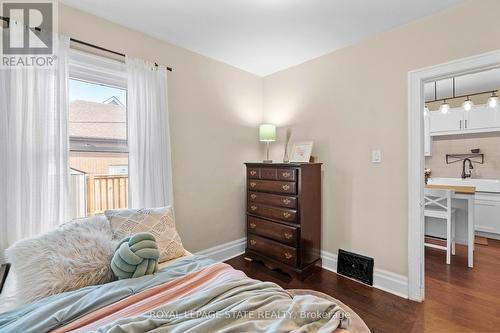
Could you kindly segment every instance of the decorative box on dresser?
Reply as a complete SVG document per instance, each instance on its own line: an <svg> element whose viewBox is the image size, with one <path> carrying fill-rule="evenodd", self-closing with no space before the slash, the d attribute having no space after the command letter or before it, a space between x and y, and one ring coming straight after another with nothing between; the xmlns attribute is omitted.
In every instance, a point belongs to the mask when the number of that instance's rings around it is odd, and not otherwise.
<svg viewBox="0 0 500 333"><path fill-rule="evenodd" d="M247 170L247 240L246 257L264 262L268 267L277 268L293 276L304 277L310 273L316 265L321 265L321 163L245 163Z"/></svg>

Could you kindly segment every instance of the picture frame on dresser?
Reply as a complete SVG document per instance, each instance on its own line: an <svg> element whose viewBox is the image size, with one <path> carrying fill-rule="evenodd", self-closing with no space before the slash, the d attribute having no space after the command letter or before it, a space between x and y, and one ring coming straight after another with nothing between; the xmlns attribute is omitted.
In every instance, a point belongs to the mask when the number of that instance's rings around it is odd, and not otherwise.
<svg viewBox="0 0 500 333"><path fill-rule="evenodd" d="M293 144L290 158L290 162L301 163L305 163L310 162L313 146L313 141L307 141L303 142L297 142Z"/></svg>
<svg viewBox="0 0 500 333"><path fill-rule="evenodd" d="M317 265L321 265L321 163L245 163L247 179L247 208L246 212L247 232L247 238L246 257L263 263L271 269L278 269L294 277L304 278L310 274Z"/></svg>

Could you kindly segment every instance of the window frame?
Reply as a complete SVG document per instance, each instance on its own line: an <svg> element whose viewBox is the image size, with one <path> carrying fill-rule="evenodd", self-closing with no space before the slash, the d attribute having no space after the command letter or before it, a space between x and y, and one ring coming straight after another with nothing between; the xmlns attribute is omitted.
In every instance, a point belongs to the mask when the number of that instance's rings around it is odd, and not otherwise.
<svg viewBox="0 0 500 333"><path fill-rule="evenodd" d="M127 96L127 78L126 65L120 61L111 59L90 53L70 48L68 66L68 74L69 80L76 80L91 84L100 85L112 88L121 89L125 90ZM104 147L93 147L86 149L84 144L78 145L78 149L72 149L71 144L68 151L73 152L91 152L114 153L129 153L128 146L128 112L126 112L126 132L125 147L121 148L115 148L111 149ZM88 140L76 137L72 140L76 142L80 141L83 143Z"/></svg>

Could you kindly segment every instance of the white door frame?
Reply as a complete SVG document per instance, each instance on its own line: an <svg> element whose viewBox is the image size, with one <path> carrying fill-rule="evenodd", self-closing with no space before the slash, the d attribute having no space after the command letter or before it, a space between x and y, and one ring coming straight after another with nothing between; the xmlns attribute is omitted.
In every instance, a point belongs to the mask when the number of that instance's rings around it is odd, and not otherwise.
<svg viewBox="0 0 500 333"><path fill-rule="evenodd" d="M425 288L424 251L424 229L423 200L425 158L424 157L424 126L423 121L424 99L424 83L451 77L478 72L494 68L500 67L500 50L482 54L438 65L408 72L408 294L410 299L417 301L423 301Z"/></svg>

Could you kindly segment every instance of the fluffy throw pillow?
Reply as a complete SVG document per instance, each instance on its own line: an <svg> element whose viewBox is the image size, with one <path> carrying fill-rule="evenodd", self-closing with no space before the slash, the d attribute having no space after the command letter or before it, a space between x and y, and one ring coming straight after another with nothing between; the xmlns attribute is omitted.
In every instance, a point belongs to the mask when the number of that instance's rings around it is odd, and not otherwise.
<svg viewBox="0 0 500 333"><path fill-rule="evenodd" d="M176 229L174 217L171 207L169 207L142 209L109 210L104 212L110 223L114 239L119 240L140 232L150 232L155 238L160 252L159 263L186 255L186 251L183 247L180 237Z"/></svg>
<svg viewBox="0 0 500 333"><path fill-rule="evenodd" d="M17 306L51 295L82 288L86 286L106 283L115 279L110 264L118 242L113 240L109 223L104 215L71 221L50 232L31 238L20 240L6 250L6 256L16 277L16 302Z"/></svg>
<svg viewBox="0 0 500 333"><path fill-rule="evenodd" d="M133 236L123 239L118 246L116 250L111 263L111 267L115 275L118 279L135 278L147 275L152 274L157 270L158 264L159 253L155 239L153 235L149 233L138 233Z"/></svg>

